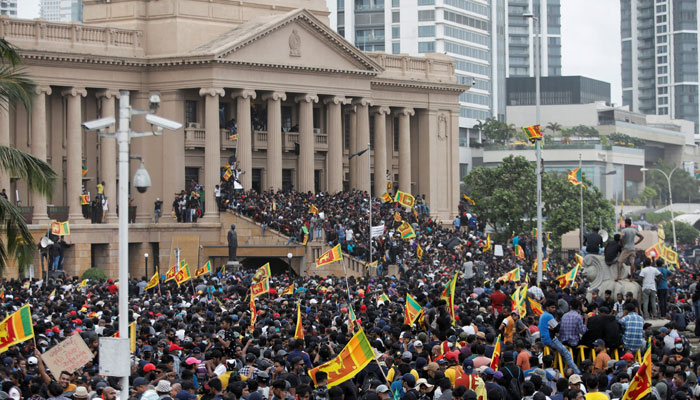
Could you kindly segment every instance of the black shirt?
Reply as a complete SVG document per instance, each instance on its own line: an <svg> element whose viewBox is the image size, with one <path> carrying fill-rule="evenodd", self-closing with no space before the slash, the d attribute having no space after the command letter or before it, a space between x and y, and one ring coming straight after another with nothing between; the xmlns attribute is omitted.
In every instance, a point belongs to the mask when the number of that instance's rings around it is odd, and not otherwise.
<svg viewBox="0 0 700 400"><path fill-rule="evenodd" d="M584 241L584 245L586 245L586 252L591 253L598 254L599 249L603 247L603 241L601 235L595 232L591 232L587 234L586 233Z"/></svg>
<svg viewBox="0 0 700 400"><path fill-rule="evenodd" d="M621 252L622 248L621 244L616 241L609 241L605 247L604 254L606 264L610 265L614 263Z"/></svg>

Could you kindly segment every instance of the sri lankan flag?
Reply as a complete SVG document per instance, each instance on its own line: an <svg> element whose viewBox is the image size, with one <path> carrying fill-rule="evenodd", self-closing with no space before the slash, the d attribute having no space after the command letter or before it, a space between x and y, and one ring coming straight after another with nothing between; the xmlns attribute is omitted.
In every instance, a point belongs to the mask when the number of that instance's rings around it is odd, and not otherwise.
<svg viewBox="0 0 700 400"><path fill-rule="evenodd" d="M506 273L497 279L497 283L499 281L513 281L515 282L520 281L521 278L520 273L520 269L521 268L517 267L512 270Z"/></svg>
<svg viewBox="0 0 700 400"><path fill-rule="evenodd" d="M475 201L473 200L465 194L464 196L463 194L463 198L470 204L473 205L475 205Z"/></svg>
<svg viewBox="0 0 700 400"><path fill-rule="evenodd" d="M175 279L175 277L178 271L178 267L177 265L173 265L166 273L166 277L164 282L167 282L173 279Z"/></svg>
<svg viewBox="0 0 700 400"><path fill-rule="evenodd" d="M521 318L524 318L527 314L526 299L527 301L527 284L521 288L515 290L511 297L512 301L513 309L518 311Z"/></svg>
<svg viewBox="0 0 700 400"><path fill-rule="evenodd" d="M420 315L423 311L422 307L419 304L410 294L407 294L406 300L404 324L406 325L413 326L414 322Z"/></svg>
<svg viewBox="0 0 700 400"><path fill-rule="evenodd" d="M83 279L78 287L80 288L83 288L87 287L87 281L89 280L85 279L84 280Z"/></svg>
<svg viewBox="0 0 700 400"><path fill-rule="evenodd" d="M228 181L231 177L233 174L231 170L232 169L226 169L225 174L224 172L223 179L226 181Z"/></svg>
<svg viewBox="0 0 700 400"><path fill-rule="evenodd" d="M54 288L50 294L49 296L49 300L52 301L53 301L56 295L56 289ZM0 291L0 300L5 298L5 293L4 286Z"/></svg>
<svg viewBox="0 0 700 400"><path fill-rule="evenodd" d="M260 281L266 277L270 277L271 275L270 265L269 262L257 269L252 281L256 282Z"/></svg>
<svg viewBox="0 0 700 400"><path fill-rule="evenodd" d="M211 272L212 270L211 262L207 261L202 267L196 269L194 277L196 278L200 276Z"/></svg>
<svg viewBox="0 0 700 400"><path fill-rule="evenodd" d="M421 259L422 261L423 252L424 254L422 247L419 245L418 244L416 251L416 255L420 261Z"/></svg>
<svg viewBox="0 0 700 400"><path fill-rule="evenodd" d="M671 247L663 245L662 247L663 253L663 257L669 264L673 264L677 266L678 266L678 257L677 252L674 251Z"/></svg>
<svg viewBox="0 0 700 400"><path fill-rule="evenodd" d="M294 284L292 284L284 290L281 294L284 295L292 295L294 292Z"/></svg>
<svg viewBox="0 0 700 400"><path fill-rule="evenodd" d="M454 298L458 273L455 274L447 283L441 295L441 299L446 300L447 304L447 309L452 319L452 325L456 324L455 323Z"/></svg>
<svg viewBox="0 0 700 400"><path fill-rule="evenodd" d="M88 169L87 167L83 165L81 169L82 177L83 177L88 173Z"/></svg>
<svg viewBox="0 0 700 400"><path fill-rule="evenodd" d="M543 311L542 307L539 302L535 301L534 299L528 298L528 301L530 305L532 311L535 316L538 317L542 315Z"/></svg>
<svg viewBox="0 0 700 400"><path fill-rule="evenodd" d="M386 204L387 203L392 202L393 200L391 196L388 192L385 192L382 196L382 198Z"/></svg>
<svg viewBox="0 0 700 400"><path fill-rule="evenodd" d="M319 371L327 372L328 382L328 387L332 387L337 385L352 378L366 367L374 358L374 352L363 330L359 329L339 354L332 360L308 371L309 375L316 385L315 375Z"/></svg>
<svg viewBox="0 0 700 400"><path fill-rule="evenodd" d="M63 222L53 221L52 220L51 227L51 233L55 235L60 236L70 235L70 225L68 221Z"/></svg>
<svg viewBox="0 0 700 400"><path fill-rule="evenodd" d="M87 194L83 195L80 195L81 203L81 205L86 205L90 203L90 196Z"/></svg>
<svg viewBox="0 0 700 400"><path fill-rule="evenodd" d="M178 287L183 283L191 279L192 277L190 272L189 265L183 260L181 260L181 267L175 276L175 280L178 285Z"/></svg>
<svg viewBox="0 0 700 400"><path fill-rule="evenodd" d="M410 224L405 221L403 221L401 225L400 225L398 229L400 234L402 238L406 240L408 239L415 238L416 236L415 232Z"/></svg>
<svg viewBox="0 0 700 400"><path fill-rule="evenodd" d="M303 329L301 313L300 308L300 303L298 300L297 305L297 317L295 333L294 338L297 339L304 339L304 333Z"/></svg>
<svg viewBox="0 0 700 400"><path fill-rule="evenodd" d="M380 301L387 305L391 302L388 296L384 293L382 293L379 297L378 301Z"/></svg>
<svg viewBox="0 0 700 400"><path fill-rule="evenodd" d="M521 246L520 245L516 245L514 250L514 254L517 258L521 260L525 259L525 254Z"/></svg>
<svg viewBox="0 0 700 400"><path fill-rule="evenodd" d="M531 126L527 126L522 128L528 138L528 140L534 143L535 140L540 140L543 136L542 131L541 133L540 125L535 125Z"/></svg>
<svg viewBox="0 0 700 400"><path fill-rule="evenodd" d="M582 256L578 254L574 254L574 257L576 261L576 265L578 266L582 266L583 262L583 258Z"/></svg>
<svg viewBox="0 0 700 400"><path fill-rule="evenodd" d="M662 245L658 241L656 244L646 250L645 253L646 257L652 259L656 259L662 256L663 255L663 251L661 248Z"/></svg>
<svg viewBox="0 0 700 400"><path fill-rule="evenodd" d="M130 346L130 350L133 354L134 353L136 348L136 320L128 325L129 333ZM113 336L119 338L120 334L118 330Z"/></svg>
<svg viewBox="0 0 700 400"><path fill-rule="evenodd" d="M482 250L484 252L491 250L491 243L490 234L487 234L486 242Z"/></svg>
<svg viewBox="0 0 700 400"><path fill-rule="evenodd" d="M148 290L158 285L159 283L159 273L157 267L156 270L154 274L151 279L150 279L146 288L146 290Z"/></svg>
<svg viewBox="0 0 700 400"><path fill-rule="evenodd" d="M402 220L401 215L397 212L399 211L395 211L394 217L394 221L397 222L401 222Z"/></svg>
<svg viewBox="0 0 700 400"><path fill-rule="evenodd" d="M318 208L314 205L312 204L308 212L310 214L318 214L319 212Z"/></svg>
<svg viewBox="0 0 700 400"><path fill-rule="evenodd" d="M491 361L490 368L496 371L498 370L499 360L500 362L501 348L501 335L499 335L496 342L493 353Z"/></svg>
<svg viewBox="0 0 700 400"><path fill-rule="evenodd" d="M229 140L232 141L237 141L238 139L238 134L233 134L229 136Z"/></svg>
<svg viewBox="0 0 700 400"><path fill-rule="evenodd" d="M375 270L378 266L378 261L375 260L375 261L368 263L366 265L367 268L375 268Z"/></svg>
<svg viewBox="0 0 700 400"><path fill-rule="evenodd" d="M317 268L343 259L340 244L339 244L334 247L323 254L316 260L316 266Z"/></svg>
<svg viewBox="0 0 700 400"><path fill-rule="evenodd" d="M22 307L17 311L0 323L0 353L4 352L11 346L25 341L34 337L33 325L31 313L29 304Z"/></svg>
<svg viewBox="0 0 700 400"><path fill-rule="evenodd" d="M251 323L250 330L253 331L257 317L257 310L255 304L255 296L250 295L250 305L251 319ZM252 293L252 289L251 287L251 291Z"/></svg>
<svg viewBox="0 0 700 400"><path fill-rule="evenodd" d="M622 400L640 400L651 393L651 386L652 382L651 377L652 368L651 351L651 339L649 340L647 348L644 354L642 362L636 374L630 383L628 388L623 396Z"/></svg>
<svg viewBox="0 0 700 400"><path fill-rule="evenodd" d="M270 289L269 284L269 277L265 277L264 279L259 282L256 283L251 286L251 295L252 297L256 297L269 292Z"/></svg>
<svg viewBox="0 0 700 400"><path fill-rule="evenodd" d="M582 185L585 189L585 185L583 185L582 178L582 173L581 168L577 168L572 170L571 170L569 174L568 175L568 182L569 182L576 186L577 185Z"/></svg>
<svg viewBox="0 0 700 400"><path fill-rule="evenodd" d="M548 259L543 259L542 261L543 267L543 271L547 271L548 269ZM537 260L534 260L533 262L533 266L532 268L534 272L536 272L538 271L538 267Z"/></svg>
<svg viewBox="0 0 700 400"><path fill-rule="evenodd" d="M348 305L348 315L349 319L348 324L348 328L350 332L354 332L355 330L355 325L357 322L357 318L352 307L352 305Z"/></svg>
<svg viewBox="0 0 700 400"><path fill-rule="evenodd" d="M415 200L413 196L407 193L397 190L394 200L394 201L399 203L404 206L411 208L415 205Z"/></svg>
<svg viewBox="0 0 700 400"><path fill-rule="evenodd" d="M578 264L569 272L561 275L556 278L559 282L560 284L560 288L563 289L567 287L570 283L574 281L580 268L580 264Z"/></svg>

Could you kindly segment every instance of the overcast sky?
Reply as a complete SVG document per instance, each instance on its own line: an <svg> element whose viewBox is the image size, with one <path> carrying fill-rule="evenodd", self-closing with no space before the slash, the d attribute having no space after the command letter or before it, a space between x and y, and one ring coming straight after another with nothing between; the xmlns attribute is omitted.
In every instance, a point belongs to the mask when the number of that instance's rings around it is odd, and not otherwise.
<svg viewBox="0 0 700 400"><path fill-rule="evenodd" d="M609 82L612 86L612 99L614 103L621 104L621 79L620 66L621 62L620 39L620 11L619 2L614 0L561 0L562 20L562 74L567 75L582 75ZM39 0L18 0L18 13L20 18L35 18L39 16Z"/></svg>

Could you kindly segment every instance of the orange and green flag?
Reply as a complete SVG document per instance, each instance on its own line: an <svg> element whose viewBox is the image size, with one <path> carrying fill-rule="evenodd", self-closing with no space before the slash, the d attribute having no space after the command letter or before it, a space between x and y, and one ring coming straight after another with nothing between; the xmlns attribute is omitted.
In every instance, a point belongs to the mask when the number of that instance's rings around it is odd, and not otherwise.
<svg viewBox="0 0 700 400"><path fill-rule="evenodd" d="M348 305L348 315L349 317L348 328L350 332L354 332L355 330L355 326L357 322L357 318L352 307L352 305Z"/></svg>
<svg viewBox="0 0 700 400"><path fill-rule="evenodd" d="M266 277L270 277L271 275L270 265L269 262L257 269L252 281L256 282L260 281Z"/></svg>
<svg viewBox="0 0 700 400"><path fill-rule="evenodd" d="M422 260L423 254L424 252L421 246L419 245L418 245L416 250L416 254L419 260Z"/></svg>
<svg viewBox="0 0 700 400"><path fill-rule="evenodd" d="M521 268L517 267L512 270L506 273L497 279L497 283L499 281L512 281L516 282L520 281L521 278L520 273L520 269Z"/></svg>
<svg viewBox="0 0 700 400"><path fill-rule="evenodd" d="M543 137L543 135L540 128L540 125L535 125L531 126L527 126L522 128L528 138L528 140L534 143L534 141L539 140Z"/></svg>
<svg viewBox="0 0 700 400"><path fill-rule="evenodd" d="M406 325L413 326L414 322L420 315L423 311L422 306L409 294L407 294L406 297L405 313L404 324Z"/></svg>
<svg viewBox="0 0 700 400"><path fill-rule="evenodd" d="M491 243L490 234L487 234L486 243L481 251L484 252L491 250Z"/></svg>
<svg viewBox="0 0 700 400"><path fill-rule="evenodd" d="M568 182L569 182L576 186L577 185L582 185L585 189L585 185L583 185L582 178L582 173L581 168L577 168L572 170L571 170L569 174L568 175Z"/></svg>
<svg viewBox="0 0 700 400"><path fill-rule="evenodd" d="M84 195L80 195L81 203L81 205L86 205L90 203L90 195L86 194Z"/></svg>
<svg viewBox="0 0 700 400"><path fill-rule="evenodd" d="M150 279L146 288L146 290L148 290L158 285L159 283L159 273L157 267L156 270L154 274L151 279Z"/></svg>
<svg viewBox="0 0 700 400"><path fill-rule="evenodd" d="M533 314L537 317L541 316L543 314L543 310L541 305L540 304L540 303L533 299L529 298L528 297L528 301L532 310Z"/></svg>
<svg viewBox="0 0 700 400"><path fill-rule="evenodd" d="M53 221L51 224L51 233L55 235L60 236L70 235L70 225L68 221L63 222Z"/></svg>
<svg viewBox="0 0 700 400"><path fill-rule="evenodd" d="M491 361L490 368L496 371L498 370L499 360L500 362L501 348L501 335L499 335L496 342L493 353Z"/></svg>
<svg viewBox="0 0 700 400"><path fill-rule="evenodd" d="M316 266L317 268L343 259L340 244L339 244L334 247L323 254L316 260Z"/></svg>
<svg viewBox="0 0 700 400"><path fill-rule="evenodd" d="M173 265L166 273L166 277L164 282L167 282L173 279L175 279L175 277L178 271L178 267L177 265Z"/></svg>
<svg viewBox="0 0 700 400"><path fill-rule="evenodd" d="M295 333L294 338L297 339L304 339L304 333L303 329L301 312L300 307L300 303L298 300L297 305L297 317Z"/></svg>
<svg viewBox="0 0 700 400"><path fill-rule="evenodd" d="M231 177L233 174L231 170L232 169L226 169L225 174L224 172L223 179L226 181L228 181Z"/></svg>
<svg viewBox="0 0 700 400"><path fill-rule="evenodd" d="M415 232L410 224L405 221L403 221L401 225L400 225L398 229L400 234L402 238L403 239L407 240L408 239L415 238L416 236Z"/></svg>
<svg viewBox="0 0 700 400"><path fill-rule="evenodd" d="M520 245L516 245L514 251L515 256L519 259L521 260L525 259L525 254L521 246Z"/></svg>
<svg viewBox="0 0 700 400"><path fill-rule="evenodd" d="M392 202L393 200L391 196L388 192L385 192L382 196L383 201L386 203Z"/></svg>
<svg viewBox="0 0 700 400"><path fill-rule="evenodd" d="M445 300L447 304L447 309L452 319L452 325L456 324L455 323L455 317L454 298L458 273L455 274L447 283L441 295L441 299Z"/></svg>
<svg viewBox="0 0 700 400"><path fill-rule="evenodd" d="M415 205L415 201L414 197L410 194L400 191L402 190L397 190L396 194L394 198L394 201L406 207L411 208Z"/></svg>
<svg viewBox="0 0 700 400"><path fill-rule="evenodd" d="M542 261L543 267L543 271L547 271L548 269L548 259L543 259ZM537 260L534 260L533 263L533 271L536 272L538 271L538 267Z"/></svg>
<svg viewBox="0 0 700 400"><path fill-rule="evenodd" d="M650 338L641 364L624 395L622 400L639 400L650 394L652 382L651 377L652 368L651 351L651 340Z"/></svg>
<svg viewBox="0 0 700 400"><path fill-rule="evenodd" d="M196 269L194 277L196 278L200 276L211 272L212 270L211 262L207 261L203 266L197 269Z"/></svg>
<svg viewBox="0 0 700 400"><path fill-rule="evenodd" d="M175 276L175 280L178 285L178 287L183 283L191 279L192 277L191 273L190 272L189 265L184 261L186 260L181 260L180 263L180 268L176 274Z"/></svg>
<svg viewBox="0 0 700 400"><path fill-rule="evenodd" d="M351 379L366 367L374 358L374 352L363 330L359 329L339 354L332 360L308 371L309 375L315 384L317 383L315 376L318 371L322 371L327 373L328 382L327 386L332 387Z"/></svg>
<svg viewBox="0 0 700 400"><path fill-rule="evenodd" d="M263 294L268 293L270 289L269 284L269 277L265 277L262 281L256 283L251 286L251 296L253 297L257 297Z"/></svg>
<svg viewBox="0 0 700 400"><path fill-rule="evenodd" d="M250 330L253 331L254 329L255 323L257 319L257 310L255 304L255 296L250 295L250 305L251 319L251 323ZM251 291L252 293L252 289L251 287Z"/></svg>
<svg viewBox="0 0 700 400"><path fill-rule="evenodd" d="M561 275L556 278L559 282L560 284L560 288L563 289L567 287L570 283L574 281L580 268L580 264L578 264L569 272Z"/></svg>
<svg viewBox="0 0 700 400"><path fill-rule="evenodd" d="M33 325L30 307L28 303L22 307L17 311L0 323L0 353L4 352L11 346L25 341L34 337Z"/></svg>
<svg viewBox="0 0 700 400"><path fill-rule="evenodd" d="M379 297L378 301L382 301L385 305L387 305L391 302L388 296L384 293L382 293Z"/></svg>
<svg viewBox="0 0 700 400"><path fill-rule="evenodd" d="M292 295L294 292L294 284L292 284L284 290L281 294L284 295Z"/></svg>
<svg viewBox="0 0 700 400"><path fill-rule="evenodd" d="M398 211L395 211L394 217L394 221L397 222L401 222L402 220L401 216Z"/></svg>

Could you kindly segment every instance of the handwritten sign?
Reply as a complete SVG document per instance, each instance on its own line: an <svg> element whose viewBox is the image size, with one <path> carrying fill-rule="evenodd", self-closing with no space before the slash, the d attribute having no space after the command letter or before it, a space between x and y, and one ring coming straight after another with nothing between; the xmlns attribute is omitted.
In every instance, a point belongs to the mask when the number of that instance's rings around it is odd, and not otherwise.
<svg viewBox="0 0 700 400"><path fill-rule="evenodd" d="M502 245L495 245L494 248L494 256L500 256L500 257L504 256L504 253Z"/></svg>
<svg viewBox="0 0 700 400"><path fill-rule="evenodd" d="M76 370L82 367L95 357L79 334L74 334L49 350L42 354L42 360L57 380L61 371L65 371L72 373Z"/></svg>

